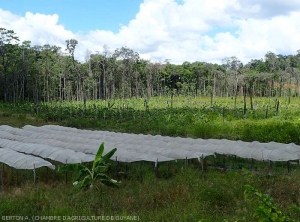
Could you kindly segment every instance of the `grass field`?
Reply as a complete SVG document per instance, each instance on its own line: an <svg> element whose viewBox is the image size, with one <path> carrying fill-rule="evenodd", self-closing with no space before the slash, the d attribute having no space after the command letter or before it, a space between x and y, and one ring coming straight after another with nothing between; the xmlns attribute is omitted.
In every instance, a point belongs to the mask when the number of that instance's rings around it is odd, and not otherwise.
<svg viewBox="0 0 300 222"><path fill-rule="evenodd" d="M76 190L72 188L72 175L68 175L68 183L65 182L65 175L58 175L53 172L49 173L44 169L40 169L38 173L38 181L35 186L30 179L31 172L24 172L28 180L22 181L22 172L19 172L19 181L16 180L16 172L5 165L6 181L0 194L0 209L1 215L46 216L138 216L141 221L258 221L253 215L257 206L244 198L244 185L250 184L262 192L270 194L281 209L297 221L300 215L295 214L289 207L293 205L300 206L300 168L294 164L290 173L288 173L285 163L277 163L270 168L268 163L253 163L249 160L239 160L235 164L230 156L226 158L227 171L222 170L223 157L218 156L207 160L209 165L203 176L199 165L195 162L191 162L186 166L184 161L160 164L158 172L154 170L154 164L145 162L128 164L128 171L126 175L117 173L125 170L125 164L116 165L113 161L109 173L112 177L122 181L121 187L117 188L104 187L99 191L94 189L86 190ZM15 105L0 104L0 125L4 124L19 127L27 124L36 125L42 125L51 123L88 129L94 129L124 132L145 133L198 138L224 138L236 140L254 141L255 140L264 142L273 141L288 143L292 142L300 144L300 119L299 98L292 98L290 105L285 99L279 99L279 107L277 112L275 104L278 100L266 98L254 100L254 109L244 113L243 100L239 97L237 109L232 108L234 101L229 98L216 98L212 107L209 98L175 97L172 102L170 98L152 98L148 101L141 99L121 100L106 102L102 101L88 102L86 108L80 102L41 104L37 106L28 103ZM248 174L241 171L241 167L252 169L253 173Z"/></svg>

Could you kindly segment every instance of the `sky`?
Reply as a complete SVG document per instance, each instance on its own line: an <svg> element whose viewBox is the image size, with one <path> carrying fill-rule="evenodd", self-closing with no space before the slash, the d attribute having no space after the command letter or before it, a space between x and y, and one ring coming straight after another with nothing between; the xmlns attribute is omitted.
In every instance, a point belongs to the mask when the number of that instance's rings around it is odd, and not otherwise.
<svg viewBox="0 0 300 222"><path fill-rule="evenodd" d="M201 61L221 64L224 58L235 56L245 64L253 59L263 59L265 54L270 51L276 54L293 55L300 49L300 0L294 0L168 0L31 0L0 0L0 27L15 31L21 41L30 40L32 46L48 44L62 47L62 52L66 47L65 39L76 39L79 43L75 51L75 58L81 61L85 61L86 55L90 53L102 53L105 44L113 54L115 49L125 46L139 53L142 58L161 63L167 60L175 64L181 64L186 61L190 62Z"/></svg>

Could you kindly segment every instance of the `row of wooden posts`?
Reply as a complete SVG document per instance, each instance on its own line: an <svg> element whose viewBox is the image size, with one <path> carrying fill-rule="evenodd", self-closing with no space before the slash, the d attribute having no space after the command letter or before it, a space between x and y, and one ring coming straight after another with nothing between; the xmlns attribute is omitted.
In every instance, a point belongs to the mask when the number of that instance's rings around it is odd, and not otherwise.
<svg viewBox="0 0 300 222"><path fill-rule="evenodd" d="M201 176L203 176L209 165L206 157L202 156L195 160L191 160L185 157L182 167L187 168L192 161L194 165L197 162L200 169ZM227 155L219 155L219 162L221 157L221 163L217 164L216 155L213 159L214 162L212 168L225 171L228 170L227 162L226 161ZM0 181L2 192L5 187L5 180L4 176L5 170L5 165L3 162L0 168ZM291 174L291 164L298 164L300 169L300 160L296 161L286 161L287 172ZM154 172L157 179L159 172L160 166L162 163L157 160L154 164ZM115 163L115 169L114 173L117 178L120 171L120 163L116 156ZM11 173L12 179L14 176L14 170L16 173L16 185L19 181L19 175L18 170L11 167ZM33 173L33 184L37 184L37 170L34 166ZM126 179L129 173L129 163L125 163L125 169L123 173ZM250 158L250 166L247 167L251 170L255 169L255 160ZM235 169L237 162L237 157L233 155L233 159L234 159L232 168ZM68 183L69 179L69 174L65 172L65 182ZM273 165L273 161L268 161L268 168L271 169ZM140 161L140 169L147 162L145 161ZM47 167L46 172L47 179L49 175L49 170ZM167 170L168 172L170 167L169 163L165 163L167 164ZM56 170L55 172L56 176L54 177L58 178L58 174ZM23 172L23 180L27 179ZM284 164L281 165L284 167Z"/></svg>

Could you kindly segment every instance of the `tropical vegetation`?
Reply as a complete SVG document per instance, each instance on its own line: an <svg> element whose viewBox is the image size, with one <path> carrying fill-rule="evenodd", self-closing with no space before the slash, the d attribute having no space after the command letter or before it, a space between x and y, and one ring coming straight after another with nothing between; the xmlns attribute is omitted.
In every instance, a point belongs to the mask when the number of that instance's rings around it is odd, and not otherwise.
<svg viewBox="0 0 300 222"><path fill-rule="evenodd" d="M66 48L50 45L32 46L29 40L20 43L18 36L14 31L0 28L0 124L21 127L28 124L34 125L57 124L80 128L198 138L212 138L250 141L292 143L300 144L300 109L299 105L300 51L295 51L295 55L283 55L267 52L264 58L252 60L245 65L235 56L226 57L218 64L197 61L173 64L167 59L162 62L152 62L141 58L139 54L126 46L119 48L112 52L105 45L102 52L86 52L86 61L78 61L75 57L78 41L74 39L66 40ZM207 169L203 174L197 162L181 160L177 162L161 163L157 169L152 163L142 162L126 164L109 161L110 169L100 161L102 147L94 164L78 165L69 168L81 170L78 183L82 187L104 183L115 184L114 178L122 182L117 190L107 186L96 189L73 189L69 179L77 175L50 173L45 169L38 170L36 186L28 180L19 180L28 177L28 172L16 171L4 165L0 169L1 175L0 211L2 215L47 215L66 216L83 215L100 216L98 215L139 216L141 221L229 221L256 221L262 218L266 221L297 221L300 217L299 212L292 210L289 206L300 205L300 190L298 185L300 181L299 166L294 164L287 171L285 163L254 163L250 160L240 160L234 166L235 160L229 156L225 165L223 156L207 159ZM249 172L245 173L241 168L248 168ZM257 201L253 203L249 199L253 198Z"/></svg>

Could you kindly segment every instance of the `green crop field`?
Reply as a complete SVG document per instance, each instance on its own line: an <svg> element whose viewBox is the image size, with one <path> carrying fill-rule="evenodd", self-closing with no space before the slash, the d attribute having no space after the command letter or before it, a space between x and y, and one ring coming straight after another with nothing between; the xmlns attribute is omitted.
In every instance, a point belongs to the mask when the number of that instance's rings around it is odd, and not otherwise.
<svg viewBox="0 0 300 222"><path fill-rule="evenodd" d="M29 114L46 122L56 122L62 125L74 127L122 132L127 132L149 134L154 134L199 138L215 138L219 139L224 138L235 140L268 142L273 141L284 143L293 143L300 144L300 134L299 130L300 122L300 98L292 98L290 105L286 99L282 98L278 99L274 98L255 98L253 104L253 109L248 108L244 109L244 105L243 98L238 98L238 102L236 108L234 108L234 101L229 98L215 98L211 105L210 98L195 97L153 97L147 100L143 99L111 100L109 101L90 101L86 103L86 107L82 102L71 102L41 103L37 105L30 103L23 103L15 105L3 104L1 109L6 113Z"/></svg>

